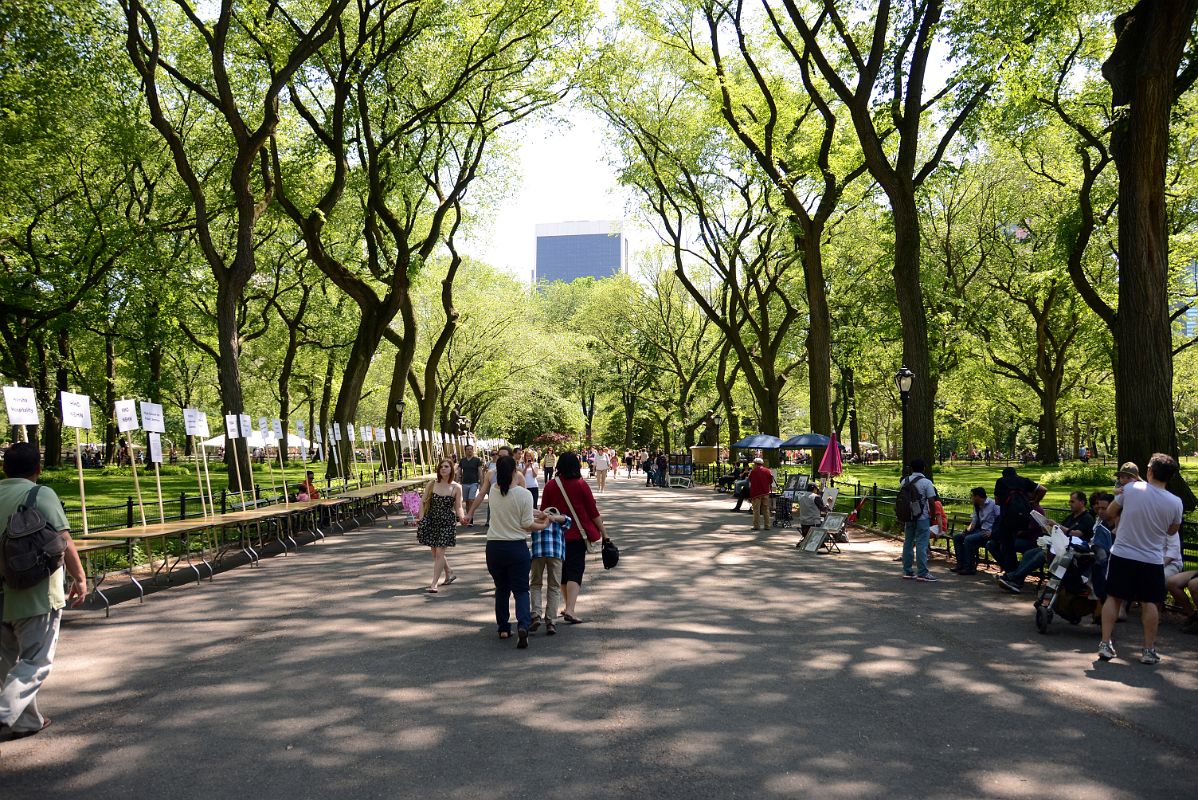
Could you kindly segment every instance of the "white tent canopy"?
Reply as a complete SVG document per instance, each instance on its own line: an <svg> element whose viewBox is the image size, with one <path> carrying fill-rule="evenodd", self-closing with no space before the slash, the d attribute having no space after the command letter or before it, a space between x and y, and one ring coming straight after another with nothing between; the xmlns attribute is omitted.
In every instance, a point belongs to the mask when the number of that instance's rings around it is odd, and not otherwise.
<svg viewBox="0 0 1198 800"><path fill-rule="evenodd" d="M271 439L264 442L260 431L254 430L248 438L247 444L249 448L278 447L278 440ZM292 433L288 433L288 449L301 447L312 448L312 442ZM221 448L226 446L225 435L220 435L202 442L203 447Z"/></svg>

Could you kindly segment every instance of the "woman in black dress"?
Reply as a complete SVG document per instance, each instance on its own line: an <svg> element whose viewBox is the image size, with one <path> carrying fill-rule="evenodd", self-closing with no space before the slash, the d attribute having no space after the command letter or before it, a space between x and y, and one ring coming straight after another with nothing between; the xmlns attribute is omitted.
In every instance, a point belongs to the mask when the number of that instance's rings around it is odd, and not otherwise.
<svg viewBox="0 0 1198 800"><path fill-rule="evenodd" d="M442 459L438 465L436 480L426 487L417 521L417 542L431 548L433 559L433 575L432 582L426 591L430 593L437 593L440 580L444 574L444 586L452 583L457 577L448 564L445 554L445 549L456 545L456 523L464 517L461 485L454 480L455 468L451 459Z"/></svg>

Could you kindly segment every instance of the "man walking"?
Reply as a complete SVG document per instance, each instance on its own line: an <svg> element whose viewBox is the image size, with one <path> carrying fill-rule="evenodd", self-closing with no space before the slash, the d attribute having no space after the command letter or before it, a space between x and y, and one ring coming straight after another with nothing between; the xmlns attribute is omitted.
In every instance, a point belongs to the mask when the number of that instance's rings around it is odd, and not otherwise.
<svg viewBox="0 0 1198 800"><path fill-rule="evenodd" d="M47 578L27 589L4 588L0 596L2 610L0 626L0 667L3 671L3 683L0 689L0 740L22 738L36 734L49 725L51 720L40 713L36 700L37 692L50 673L58 639L62 612L68 601L74 607L82 602L86 593L86 579L80 559L69 534L69 527L60 500L51 488L38 486L34 504L53 528L61 533L65 545L64 564L73 581L68 595L64 588L64 570L61 566ZM6 479L0 481L0 531L6 531L10 517L32 492L40 475L40 452L30 443L16 443L5 452L3 462Z"/></svg>
<svg viewBox="0 0 1198 800"><path fill-rule="evenodd" d="M749 475L749 494L753 517L753 530L767 529L771 527L769 504L774 477L772 471L765 467L763 459L759 457L754 460L754 466ZM759 528L759 524L763 521L763 527Z"/></svg>
<svg viewBox="0 0 1198 800"><path fill-rule="evenodd" d="M900 483L900 497L907 485L913 486L915 496L911 503L911 520L905 523L905 533L902 555L903 579L914 579L920 582L937 582L937 578L929 572L927 563L930 532L930 514L933 502L938 496L932 481L924 475L925 463L922 459L913 459L909 465L909 475Z"/></svg>
<svg viewBox="0 0 1198 800"><path fill-rule="evenodd" d="M1178 470L1177 462L1168 455L1157 453L1152 456L1148 466L1148 481L1131 482L1123 486L1123 490L1108 506L1105 516L1107 520L1119 517L1117 536L1110 552L1106 586L1107 596L1102 609L1102 637L1098 652L1100 659L1109 660L1116 657L1112 636L1119 611L1125 602L1140 601L1143 631L1143 647L1139 660L1145 664L1157 664L1161 659L1154 646L1160 617L1158 606L1165 601L1164 555L1169 538L1178 536L1184 508L1180 499L1167 491L1166 486Z"/></svg>
<svg viewBox="0 0 1198 800"><path fill-rule="evenodd" d="M471 502L477 497L481 480L480 476L482 464L481 459L475 455L473 445L466 445L464 449L464 456L458 463L458 474L457 478L462 487L462 495L464 504L468 507ZM474 523L470 522L467 527L472 527Z"/></svg>

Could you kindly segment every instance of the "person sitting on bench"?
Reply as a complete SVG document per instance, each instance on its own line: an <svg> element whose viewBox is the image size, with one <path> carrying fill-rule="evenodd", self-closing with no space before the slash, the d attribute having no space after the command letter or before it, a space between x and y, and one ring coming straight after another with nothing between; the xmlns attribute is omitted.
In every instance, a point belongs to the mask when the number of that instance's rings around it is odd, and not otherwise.
<svg viewBox="0 0 1198 800"><path fill-rule="evenodd" d="M958 566L951 571L963 575L976 575L977 556L979 549L990 540L998 512L995 502L988 497L984 488L977 487L971 490L971 497L974 509L970 522L965 531L954 536L954 550L957 556Z"/></svg>
<svg viewBox="0 0 1198 800"><path fill-rule="evenodd" d="M1014 594L1021 593L1025 579L1047 562L1047 555L1042 547L1036 546L1023 552L1020 563L1014 571L998 575L996 581L1003 589ZM1083 492L1075 491L1070 494L1070 515L1059 525L1068 535L1089 542L1093 535L1094 519L1087 509L1087 498Z"/></svg>
<svg viewBox="0 0 1198 800"><path fill-rule="evenodd" d="M732 490L736 481L747 476L748 470L748 465L744 461L735 467L729 474L721 477L716 481L719 488L727 490Z"/></svg>

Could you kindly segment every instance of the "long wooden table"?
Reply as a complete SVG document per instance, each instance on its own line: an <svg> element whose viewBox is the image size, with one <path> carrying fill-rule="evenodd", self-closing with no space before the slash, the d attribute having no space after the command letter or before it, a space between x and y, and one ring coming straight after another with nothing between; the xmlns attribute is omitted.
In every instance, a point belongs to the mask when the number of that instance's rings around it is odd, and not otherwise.
<svg viewBox="0 0 1198 800"><path fill-rule="evenodd" d="M346 520L375 519L375 509L387 516L387 498L427 483L433 476L423 476L364 487L319 499L258 507L216 515L100 532L76 539L76 546L81 556L87 558L93 594L104 603L107 616L111 604L100 588L108 574L106 568L97 573L91 567L91 556L105 550L124 549L129 565L126 573L144 601L144 588L134 574L134 549L139 545L143 546L149 559L153 581L164 574L167 581L182 561L195 573L197 583L201 583L203 576L199 566L192 561L191 542L195 536L212 536L211 548L215 555L211 564L205 556L208 541L196 556L208 572L210 581L214 579L215 566L234 546L249 558L251 566L259 566L260 558L257 548L264 547L263 527L274 527L285 556L290 549L298 553L299 544L295 534L305 529L323 541L326 535L320 528L322 511L330 524L344 531ZM170 538L180 540L180 552L172 562L167 542ZM155 570L153 542L161 540L162 560ZM225 531L237 530L235 542L225 536Z"/></svg>

